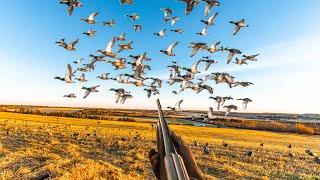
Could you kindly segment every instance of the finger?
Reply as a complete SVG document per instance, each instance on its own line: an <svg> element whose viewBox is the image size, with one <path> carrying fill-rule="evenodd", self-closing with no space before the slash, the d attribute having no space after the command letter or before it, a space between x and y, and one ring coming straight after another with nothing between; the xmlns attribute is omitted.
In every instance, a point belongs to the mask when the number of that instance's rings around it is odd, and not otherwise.
<svg viewBox="0 0 320 180"><path fill-rule="evenodd" d="M155 175L159 180L160 178L160 158L159 153L156 152L155 149L151 149L149 153L149 159L152 166L153 171Z"/></svg>
<svg viewBox="0 0 320 180"><path fill-rule="evenodd" d="M184 162L186 169L190 177L193 178L200 180L201 180L205 179L203 178L199 169L197 165L194 157L190 149L182 138L175 133L171 131L171 135L172 139L177 151L182 158Z"/></svg>

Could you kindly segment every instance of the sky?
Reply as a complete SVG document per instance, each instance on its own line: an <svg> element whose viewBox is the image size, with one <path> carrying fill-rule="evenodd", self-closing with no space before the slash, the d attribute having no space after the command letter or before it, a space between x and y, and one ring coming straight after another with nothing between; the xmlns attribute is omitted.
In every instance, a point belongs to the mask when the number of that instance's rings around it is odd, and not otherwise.
<svg viewBox="0 0 320 180"><path fill-rule="evenodd" d="M253 101L244 111L239 100L226 103L239 105L239 112L275 112L298 113L320 113L319 103L320 75L320 24L318 20L320 16L320 1L316 0L299 1L295 0L265 0L261 1L243 0L236 1L226 0L221 0L221 7L212 9L211 14L219 12L215 26L209 28L209 34L205 38L194 34L204 28L199 19L205 19L204 12L204 3L194 8L190 15L186 16L184 12L185 4L174 0L150 1L136 0L134 5L120 5L119 0L83 0L84 7L75 9L73 16L67 16L66 6L59 4L57 0L40 1L36 0L10 0L0 6L0 104L20 104L62 106L116 108L141 108L152 109L156 107L155 100L159 98L164 106L174 105L178 100L183 99L182 109L190 109L207 110L210 106L215 107L214 101L209 99L210 96L232 96L236 98L250 97ZM67 64L80 58L90 61L88 55L99 49L104 49L111 38L121 34L127 32L128 41L133 40L134 50L122 53L118 56L127 57L130 53L135 55L147 52L152 61L147 62L153 70L145 76L154 76L166 80L170 76L167 67L175 59L181 66L190 67L197 59L209 54L205 52L198 53L195 57L190 58L191 50L188 46L191 42L205 42L209 44L220 40L223 47L238 48L245 54L260 54L257 62L249 62L249 66L239 66L235 64L226 65L227 52L223 52L210 56L220 62L201 75L214 72L227 72L235 76L237 80L254 82L254 86L243 88L239 87L230 89L225 84L217 85L213 82L208 82L214 89L214 94L203 92L196 94L189 89L178 96L171 93L172 90L178 90L178 85L172 86L165 85L160 91L160 95L148 99L145 92L140 88L129 85L121 85L111 81L103 81L96 79L97 75L107 72L114 76L131 70L115 71L108 63L99 63L95 71L85 74L90 82L82 83L68 84L52 79L56 76L64 76ZM130 91L134 97L123 104L116 104L114 94L108 89L122 87ZM174 27L162 21L163 14L159 8L170 7L180 19ZM69 52L57 46L54 42L64 37L68 42L80 38L76 52ZM249 27L241 30L237 36L232 36L233 26L227 22L246 18ZM131 26L135 23L128 19L124 14L138 13L141 17L136 23L141 24L143 28L142 33L134 32ZM181 35L168 32L167 37L161 38L152 35L162 29L175 29L182 28L186 31ZM158 52L176 41L180 42L175 51L176 57L169 57ZM82 99L84 91L80 87L100 85L99 92L92 94L86 99ZM91 12L99 12L96 25L88 25L79 19L86 18ZM82 33L91 28L97 29L97 36L93 38L85 37ZM100 22L115 19L116 24L114 28L102 27ZM76 99L67 99L62 96L73 92L79 97ZM200 64L200 71L205 68Z"/></svg>

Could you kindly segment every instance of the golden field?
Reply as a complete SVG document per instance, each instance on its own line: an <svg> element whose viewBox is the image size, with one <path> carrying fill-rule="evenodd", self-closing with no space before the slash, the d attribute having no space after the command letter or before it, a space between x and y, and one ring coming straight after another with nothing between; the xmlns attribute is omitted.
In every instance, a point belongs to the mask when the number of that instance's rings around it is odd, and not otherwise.
<svg viewBox="0 0 320 180"><path fill-rule="evenodd" d="M155 130L150 123L138 122L128 122L67 118L6 113L0 112L0 179L33 179L50 177L56 179L155 179L148 158L148 153L151 148L156 148L155 139ZM313 179L320 179L320 162L315 162L315 157L305 153L309 149L320 156L320 136L278 133L260 131L205 127L198 127L183 125L170 125L171 129L183 137L190 146L202 171L207 179ZM210 144L211 154L203 154L203 148L206 143ZM251 150L254 155L250 157L246 154ZM199 146L194 146L194 141L198 142ZM223 140L229 146L223 146ZM288 144L292 144L292 148L288 148ZM265 146L259 146L263 142ZM290 152L294 157L289 156Z"/></svg>

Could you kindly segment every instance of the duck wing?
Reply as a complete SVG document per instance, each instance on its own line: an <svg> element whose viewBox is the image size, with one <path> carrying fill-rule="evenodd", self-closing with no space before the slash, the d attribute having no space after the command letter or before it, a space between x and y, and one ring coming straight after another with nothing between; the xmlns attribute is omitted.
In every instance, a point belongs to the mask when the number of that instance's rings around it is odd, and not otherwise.
<svg viewBox="0 0 320 180"><path fill-rule="evenodd" d="M108 44L106 48L106 52L112 52L112 49L115 43L115 38L113 38Z"/></svg>

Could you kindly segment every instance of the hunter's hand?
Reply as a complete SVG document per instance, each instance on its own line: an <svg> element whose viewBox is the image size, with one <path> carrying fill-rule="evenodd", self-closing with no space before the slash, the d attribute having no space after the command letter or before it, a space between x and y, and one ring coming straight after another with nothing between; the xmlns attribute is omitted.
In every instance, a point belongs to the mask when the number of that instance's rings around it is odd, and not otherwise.
<svg viewBox="0 0 320 180"><path fill-rule="evenodd" d="M194 157L190 149L180 136L177 135L173 132L171 132L171 136L174 144L176 148L177 152L182 158L183 160L190 179L194 179L203 180L203 178L199 169L197 165ZM160 178L160 169L159 171L160 163L160 159L159 153L152 149L149 153L149 157L153 170L154 173L159 180Z"/></svg>

